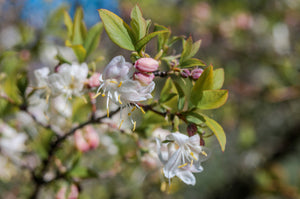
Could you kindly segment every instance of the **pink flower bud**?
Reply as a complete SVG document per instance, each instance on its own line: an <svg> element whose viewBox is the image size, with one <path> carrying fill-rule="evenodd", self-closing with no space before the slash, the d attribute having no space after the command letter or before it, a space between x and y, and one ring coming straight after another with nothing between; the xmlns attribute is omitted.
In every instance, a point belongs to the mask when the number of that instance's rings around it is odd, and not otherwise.
<svg viewBox="0 0 300 199"><path fill-rule="evenodd" d="M155 75L151 73L151 74L142 73L138 72L135 72L133 76L134 81L135 80L138 80L141 84L145 86L150 84L153 80L155 76L153 76Z"/></svg>
<svg viewBox="0 0 300 199"><path fill-rule="evenodd" d="M203 72L203 69L199 68L195 68L197 69L192 70L191 75L192 79L196 80L200 77Z"/></svg>
<svg viewBox="0 0 300 199"><path fill-rule="evenodd" d="M182 77L185 78L189 77L191 74L189 70L187 69L183 69L180 74L181 74Z"/></svg>
<svg viewBox="0 0 300 199"><path fill-rule="evenodd" d="M75 141L75 145L78 150L82 152L84 152L88 151L90 147L88 143L84 138L81 131L77 130L74 135Z"/></svg>
<svg viewBox="0 0 300 199"><path fill-rule="evenodd" d="M187 132L190 137L196 134L198 130L196 125L194 123L190 123L187 127Z"/></svg>
<svg viewBox="0 0 300 199"><path fill-rule="evenodd" d="M99 87L100 85L100 83L99 78L101 74L97 72L93 74L87 81L87 82L89 86L89 87L93 88L94 87Z"/></svg>
<svg viewBox="0 0 300 199"><path fill-rule="evenodd" d="M69 195L68 194L68 199L77 199L79 195L78 187L76 185L72 184L71 187Z"/></svg>
<svg viewBox="0 0 300 199"><path fill-rule="evenodd" d="M56 195L56 199L66 199L66 194L67 188L65 187L61 187L59 191L58 191Z"/></svg>
<svg viewBox="0 0 300 199"><path fill-rule="evenodd" d="M138 59L135 63L135 68L140 71L143 72L153 72L157 70L159 66L159 62L156 60L152 58L142 58Z"/></svg>
<svg viewBox="0 0 300 199"><path fill-rule="evenodd" d="M96 131L93 127L89 125L84 128L85 132L85 137L90 148L91 149L97 148L99 144L99 137Z"/></svg>

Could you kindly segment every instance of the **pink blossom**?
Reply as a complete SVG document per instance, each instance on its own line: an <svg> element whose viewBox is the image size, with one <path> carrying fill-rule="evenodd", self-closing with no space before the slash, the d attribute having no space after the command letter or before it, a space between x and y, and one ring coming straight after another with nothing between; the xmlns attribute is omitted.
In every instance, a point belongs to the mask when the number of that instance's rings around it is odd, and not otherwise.
<svg viewBox="0 0 300 199"><path fill-rule="evenodd" d="M99 87L100 85L100 83L99 78L101 74L97 72L95 73L87 80L88 86L92 87L91 88L95 87Z"/></svg>
<svg viewBox="0 0 300 199"><path fill-rule="evenodd" d="M203 72L203 69L199 68L195 68L197 69L192 70L191 75L192 79L196 80L200 77Z"/></svg>
<svg viewBox="0 0 300 199"><path fill-rule="evenodd" d="M84 128L85 134L86 135L84 135L88 144L90 149L93 149L98 147L99 143L99 137L95 129L90 125Z"/></svg>
<svg viewBox="0 0 300 199"><path fill-rule="evenodd" d="M155 76L153 76L155 75L151 73L151 74L142 73L138 72L135 72L133 76L134 80L138 80L142 85L149 85L153 80Z"/></svg>
<svg viewBox="0 0 300 199"><path fill-rule="evenodd" d="M138 59L135 63L135 68L140 71L143 72L153 72L157 70L159 66L159 62L156 60L152 58L142 58Z"/></svg>
<svg viewBox="0 0 300 199"><path fill-rule="evenodd" d="M89 144L84 138L81 131L79 130L78 129L75 133L74 137L75 139L75 145L78 150L82 152L85 152L89 150L90 146Z"/></svg>

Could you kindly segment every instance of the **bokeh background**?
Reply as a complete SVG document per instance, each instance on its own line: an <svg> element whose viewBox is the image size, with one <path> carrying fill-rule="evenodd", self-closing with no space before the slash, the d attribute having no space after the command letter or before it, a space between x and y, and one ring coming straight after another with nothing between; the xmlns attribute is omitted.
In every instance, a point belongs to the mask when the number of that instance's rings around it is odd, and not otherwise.
<svg viewBox="0 0 300 199"><path fill-rule="evenodd" d="M171 28L173 35L192 36L194 40L202 39L202 45L197 57L213 65L217 68L222 67L225 71L225 88L229 90L229 101L221 108L210 113L224 128L228 140L225 152L221 152L215 138L207 138L207 145L213 151L210 159L203 164L204 172L196 174L197 182L196 186L188 186L178 181L173 183L172 193L168 194L161 191L161 175L158 170L145 169L135 152L135 144L133 140L121 134L114 134L106 137L100 149L84 155L84 163L103 172L102 179L87 179L82 185L82 198L191 198L220 199L224 198L239 199L271 199L300 198L300 0L232 0L228 1L216 0L201 1L197 0L114 0L83 0L79 1L43 0L0 0L0 71L4 71L9 75L15 75L17 71L25 69L30 70L46 65L54 67L57 61L53 59L58 49L66 56L74 56L63 46L67 31L63 25L63 9L67 8L73 14L76 6L80 5L84 8L85 20L89 27L100 20L96 9L105 8L115 12L128 22L132 7L138 2L143 12L144 18ZM19 171L18 175L8 178L0 178L0 198L25 198L30 189L29 179ZM122 54L129 58L128 52L121 50L107 38L104 32L97 52L104 58L99 64L99 68L103 67L112 57ZM53 198L53 189L44 189L44 198ZM115 169L110 173L106 172L113 164ZM108 147L112 141L118 149ZM7 117L3 109L1 109L1 117ZM150 55L153 50L149 48Z"/></svg>

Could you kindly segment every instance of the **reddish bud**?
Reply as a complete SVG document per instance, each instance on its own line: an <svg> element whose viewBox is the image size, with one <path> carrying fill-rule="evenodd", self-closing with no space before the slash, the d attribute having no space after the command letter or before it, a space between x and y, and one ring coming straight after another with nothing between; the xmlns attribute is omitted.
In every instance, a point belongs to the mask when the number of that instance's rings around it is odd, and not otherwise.
<svg viewBox="0 0 300 199"><path fill-rule="evenodd" d="M135 74L134 72L133 78L134 80L138 80L142 85L149 85L153 80L155 76L153 75L155 74L150 73L152 74L148 74L137 72Z"/></svg>
<svg viewBox="0 0 300 199"><path fill-rule="evenodd" d="M205 146L205 142L203 138L200 138L200 146Z"/></svg>
<svg viewBox="0 0 300 199"><path fill-rule="evenodd" d="M190 137L196 134L198 130L196 125L194 123L190 123L187 127L187 132Z"/></svg>
<svg viewBox="0 0 300 199"><path fill-rule="evenodd" d="M88 143L84 138L81 131L77 130L74 135L76 149L77 148L79 151L84 152L88 151L90 147Z"/></svg>
<svg viewBox="0 0 300 199"><path fill-rule="evenodd" d="M180 74L181 74L182 77L185 78L189 77L191 74L189 70L187 69L183 69Z"/></svg>
<svg viewBox="0 0 300 199"><path fill-rule="evenodd" d="M200 77L203 72L203 69L199 68L195 68L197 69L192 70L191 75L192 79L196 80Z"/></svg>
<svg viewBox="0 0 300 199"><path fill-rule="evenodd" d="M84 128L85 132L84 138L85 137L88 144L90 148L90 149L94 149L98 147L99 143L99 137L96 131L93 127L89 125Z"/></svg>
<svg viewBox="0 0 300 199"><path fill-rule="evenodd" d="M97 72L93 74L87 81L88 86L92 88L95 87L99 87L100 85L100 83L99 78L101 74Z"/></svg>
<svg viewBox="0 0 300 199"><path fill-rule="evenodd" d="M156 60L152 58L142 58L138 59L135 63L135 68L140 71L143 72L153 72L157 70L159 66L159 62Z"/></svg>

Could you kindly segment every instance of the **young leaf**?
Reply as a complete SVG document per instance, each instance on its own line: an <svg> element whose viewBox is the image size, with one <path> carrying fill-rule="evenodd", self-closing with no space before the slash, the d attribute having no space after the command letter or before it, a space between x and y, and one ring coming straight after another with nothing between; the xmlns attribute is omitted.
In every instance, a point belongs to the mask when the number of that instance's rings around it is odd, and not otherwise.
<svg viewBox="0 0 300 199"><path fill-rule="evenodd" d="M184 107L185 103L186 99L185 101L186 97L185 94L180 84L178 83L176 82L178 81L173 80L173 82L177 90L178 96L178 110L182 110Z"/></svg>
<svg viewBox="0 0 300 199"><path fill-rule="evenodd" d="M100 36L103 30L103 25L102 23L98 23L92 27L88 32L86 39L84 43L84 47L86 50L86 56L88 56L92 51L96 49L98 45L100 40Z"/></svg>
<svg viewBox="0 0 300 199"><path fill-rule="evenodd" d="M205 122L206 124L211 130L215 135L216 136L219 143L223 152L225 150L226 142L226 136L224 131L222 127L223 126L221 126L214 120L203 114L202 115L206 121Z"/></svg>
<svg viewBox="0 0 300 199"><path fill-rule="evenodd" d="M133 31L135 34L135 40L137 41L144 37L146 34L147 25L145 20L142 16L142 14L140 9L136 4L135 6L131 12L131 19L132 19L130 23Z"/></svg>
<svg viewBox="0 0 300 199"><path fill-rule="evenodd" d="M198 42L193 43L192 38L190 37L185 41L183 42L184 46L183 44L183 51L181 56L180 63L182 63L188 59L194 56L198 51L200 47L201 41L201 40L196 41Z"/></svg>
<svg viewBox="0 0 300 199"><path fill-rule="evenodd" d="M136 51L138 51L139 52L152 38L160 34L162 34L167 32L169 31L164 30L163 31L159 31L153 32L147 35L138 41L135 46Z"/></svg>
<svg viewBox="0 0 300 199"><path fill-rule="evenodd" d="M155 24L154 27L154 31L163 31L161 30L169 31L163 34L158 35L158 39L157 48L158 51L162 49L164 49L164 47L168 41L169 36L170 34L170 30L164 26L157 24Z"/></svg>
<svg viewBox="0 0 300 199"><path fill-rule="evenodd" d="M223 85L224 81L224 70L223 68L219 68L219 69L214 70L213 79L213 89L221 89Z"/></svg>
<svg viewBox="0 0 300 199"><path fill-rule="evenodd" d="M191 96L190 100L193 105L197 106L199 100L201 99L202 95L202 91L205 90L209 90L213 88L213 68L212 66L208 66L203 72L200 77L196 82L193 88L192 89Z"/></svg>
<svg viewBox="0 0 300 199"><path fill-rule="evenodd" d="M77 58L80 63L84 61L86 57L86 52L85 48L81 45L74 45L70 46L73 50Z"/></svg>
<svg viewBox="0 0 300 199"><path fill-rule="evenodd" d="M83 16L83 12L82 8L78 8L75 13L74 20L72 40L72 44L75 45L82 44L83 42L83 37L81 27Z"/></svg>
<svg viewBox="0 0 300 199"><path fill-rule="evenodd" d="M195 112L188 112L188 114L186 116L186 120L191 123L193 123L197 125L204 123L206 121L203 116Z"/></svg>
<svg viewBox="0 0 300 199"><path fill-rule="evenodd" d="M206 65L202 60L195 58L191 58L187 59L184 61L180 63L180 67L183 68L191 67L196 66L206 66Z"/></svg>
<svg viewBox="0 0 300 199"><path fill-rule="evenodd" d="M172 82L171 78L168 78L166 81L164 86L161 92L159 102L161 103L165 102L169 100L173 97L177 95L173 93L172 90L173 86L173 82Z"/></svg>
<svg viewBox="0 0 300 199"><path fill-rule="evenodd" d="M122 48L133 51L135 50L134 43L133 33L130 27L119 17L113 13L105 9L100 9L99 12L100 17L104 25L104 27L108 35L113 42Z"/></svg>
<svg viewBox="0 0 300 199"><path fill-rule="evenodd" d="M73 23L71 18L67 11L65 11L64 14L64 22L67 28L68 36L69 40L70 39L72 38L73 30Z"/></svg>
<svg viewBox="0 0 300 199"><path fill-rule="evenodd" d="M204 90L202 94L202 96L200 100L198 101L197 108L204 110L219 108L220 106L224 105L227 100L228 96L228 91L226 90Z"/></svg>

